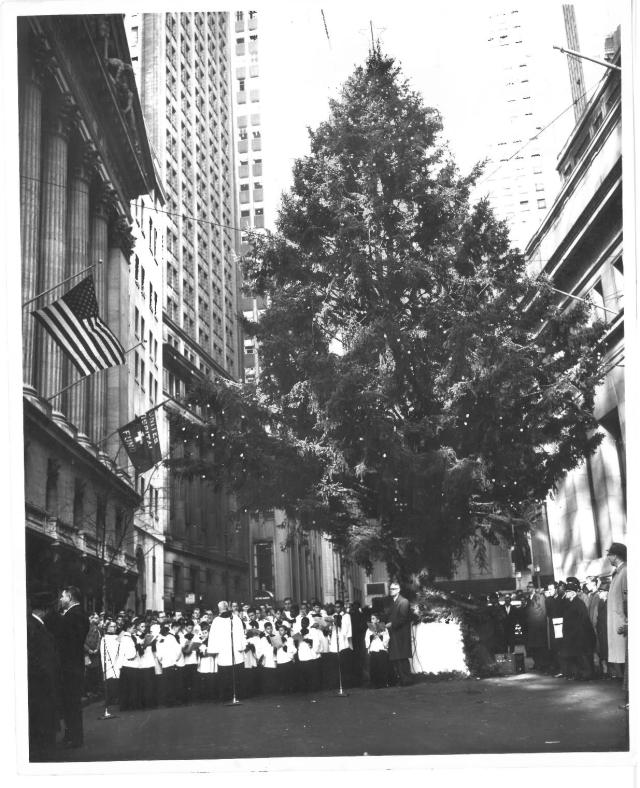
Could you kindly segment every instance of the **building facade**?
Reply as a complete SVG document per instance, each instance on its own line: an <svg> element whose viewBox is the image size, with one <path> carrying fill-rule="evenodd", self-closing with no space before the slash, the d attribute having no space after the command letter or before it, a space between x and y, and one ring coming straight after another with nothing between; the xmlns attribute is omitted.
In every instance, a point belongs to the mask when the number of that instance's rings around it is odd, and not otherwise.
<svg viewBox="0 0 640 788"><path fill-rule="evenodd" d="M122 607L138 582L133 521L140 502L120 447L117 429L133 417L134 397L130 382L130 353L125 364L81 379L58 345L35 324L31 310L52 302L92 272L101 316L127 350L133 343L129 265L133 244L129 201L157 187L121 15L71 16L21 17L18 23L20 185L23 316L23 352L26 547L27 585L51 590L69 583L81 587L88 609Z"/></svg>
<svg viewBox="0 0 640 788"><path fill-rule="evenodd" d="M250 519L250 546L252 566L252 597L266 588L278 601L289 595L296 600L316 598L332 601L339 597L339 589L349 592L355 585L346 579L350 575L324 535L316 533L302 533L292 524L288 525L284 511L267 511ZM265 196L263 184L264 167L268 160L263 149L261 104L260 45L259 12L238 10L234 19L235 43L233 58L234 134L236 153L238 215L241 233L240 256L246 254L250 247L249 233L265 229ZM245 382L252 384L260 377L260 350L254 337L245 334L243 341L243 370ZM241 303L244 318L256 323L267 304L265 299L243 294ZM360 594L361 584L356 581L355 587Z"/></svg>
<svg viewBox="0 0 640 788"><path fill-rule="evenodd" d="M487 57L495 76L488 95L498 132L489 150L485 171L488 175L480 181L481 191L488 194L495 213L509 224L513 245L523 249L545 214L559 187L559 182L555 167L555 152L550 134L541 134L544 124L550 119L542 114L549 103L545 101L545 76L540 67L548 58L541 48L535 6L521 5L516 9L506 6L489 16L487 28ZM571 98L567 89L567 104ZM558 24L562 21L559 9Z"/></svg>
<svg viewBox="0 0 640 788"><path fill-rule="evenodd" d="M557 166L562 179L562 187L543 222L528 244L525 252L531 273L548 275L558 292L558 304L569 309L576 298L590 300L593 305L593 316L607 324L602 346L602 366L605 380L596 392L595 414L603 440L596 452L565 478L548 497L547 514L553 554L553 565L557 577L609 573L610 569L604 556L611 541L626 541L626 498L624 348L624 272L622 234L622 149L620 71L607 68L605 77L560 153ZM620 66L619 32L612 62Z"/></svg>
<svg viewBox="0 0 640 788"><path fill-rule="evenodd" d="M184 449L181 436L171 425L171 413L181 413L197 421L200 415L184 404L190 387L197 379L239 379L242 375L239 288L236 253L240 242L235 193L235 164L232 131L231 48L228 13L161 13L131 15L126 18L131 48L138 70L142 109L166 193L165 213L166 229L163 304L163 396L169 422L169 444L174 457ZM202 480L187 481L170 475L166 483L168 515L164 556L164 604L167 609L181 609L189 605L212 602L225 596L246 597L249 591L249 551L246 523L232 527L228 514L234 502Z"/></svg>
<svg viewBox="0 0 640 788"><path fill-rule="evenodd" d="M134 415L142 415L153 408L163 457L168 456L170 450L167 414L163 405L162 385L163 367L163 324L162 317L163 281L165 266L166 215L162 210L165 203L164 192L160 185L151 194L142 196L132 203L134 245L129 272L133 331L134 343L139 345L132 352L133 362L130 366L130 385L133 391ZM169 511L167 493L168 469L160 463L141 475L132 466L129 471L140 498L140 504L134 515L134 553L138 570L138 580L129 606L137 610L160 610L164 604L164 543ZM157 159L153 154L157 183L161 184Z"/></svg>

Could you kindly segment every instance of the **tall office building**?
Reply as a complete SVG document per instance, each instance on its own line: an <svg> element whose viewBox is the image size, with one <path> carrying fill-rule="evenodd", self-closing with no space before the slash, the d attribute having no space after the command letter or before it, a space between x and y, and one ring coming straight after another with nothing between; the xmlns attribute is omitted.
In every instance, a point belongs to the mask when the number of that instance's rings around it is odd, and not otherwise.
<svg viewBox="0 0 640 788"><path fill-rule="evenodd" d="M265 228L264 204L260 80L258 15L256 11L237 11L235 17L234 94L235 108L235 131L237 150L237 177L241 239L241 255L248 250L248 231ZM244 341L244 374L247 381L254 381L259 374L259 356L254 337L245 336ZM246 318L255 322L266 305L264 299L244 296L242 300L242 309Z"/></svg>
<svg viewBox="0 0 640 788"><path fill-rule="evenodd" d="M142 108L151 143L156 152L167 197L163 305L163 396L169 398L165 407L198 420L199 414L182 406L191 383L200 378L236 379L242 376L239 288L236 251L240 242L236 210L234 153L232 134L231 54L229 40L229 16L225 13L162 13L130 15L127 20L132 58L138 77ZM227 514L233 501L203 481L182 479L169 475L167 503L169 511L165 548L165 606L174 608L248 593L248 545L246 525L231 526ZM170 429L169 441L175 456L182 450L195 451Z"/></svg>
<svg viewBox="0 0 640 788"><path fill-rule="evenodd" d="M559 179L555 169L555 137L542 131L549 119L550 105L546 88L548 77L543 68L549 63L550 44L545 39L533 4L523 4L517 8L504 8L488 17L487 58L492 67L493 78L487 92L496 131L495 139L490 148L486 168L487 178L480 183L482 192L487 193L498 216L508 221L513 244L523 249L544 216L559 187ZM563 13L558 9L558 31L562 30ZM572 100L568 88L566 105Z"/></svg>
<svg viewBox="0 0 640 788"><path fill-rule="evenodd" d="M324 534L317 532L301 533L294 521L288 521L282 510L269 510L253 514L250 519L251 596L255 598L266 590L278 600L290 595L297 600L319 598L329 602L341 597L354 600L362 599L362 572L338 554ZM264 175L262 134L259 13L254 10L238 10L235 14L235 45L233 59L234 132L236 149L237 188L241 234L241 255L249 251L249 232L261 231L265 226L265 210L263 180ZM257 381L260 374L260 349L253 336L244 336L244 376L247 383ZM241 299L244 317L256 322L267 305L266 299L246 295ZM268 169L268 150L264 162Z"/></svg>

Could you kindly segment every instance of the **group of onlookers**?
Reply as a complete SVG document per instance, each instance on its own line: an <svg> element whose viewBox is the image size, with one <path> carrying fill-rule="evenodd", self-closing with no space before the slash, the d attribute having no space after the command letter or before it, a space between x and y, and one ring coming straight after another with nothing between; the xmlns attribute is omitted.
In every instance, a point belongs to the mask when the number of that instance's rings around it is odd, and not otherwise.
<svg viewBox="0 0 640 788"><path fill-rule="evenodd" d="M218 609L148 613L138 617L124 610L116 614L93 613L88 617L81 609L78 588L63 589L55 612L48 594L31 595L28 626L29 706L31 760L46 758L52 751L60 717L65 721L65 746L78 747L83 743L81 699L103 696L107 709L117 704L121 711L188 704L196 700L229 700L270 693L315 692L321 689L343 691L350 686L380 687L412 683L410 661L415 655L419 619L393 582L389 601L382 614L356 604L305 602L295 605L290 597L277 609L270 604L218 603ZM607 555L614 568L611 578L588 577L581 583L575 576L541 589L530 583L524 593L492 594L479 602L467 598L465 606L476 611L477 639L489 657L516 652L518 644L524 645L534 669L570 679L624 678L626 690L627 635L626 546L614 542Z"/></svg>
<svg viewBox="0 0 640 788"><path fill-rule="evenodd" d="M627 639L627 621L626 546L620 543L613 543L607 554L614 570L612 575L607 577L589 576L582 581L575 577L569 577L564 581L550 583L542 590L530 582L525 593L491 594L485 602L491 627L483 634L486 647L493 655L513 653L519 643L524 645L535 670L570 679L585 680L596 678L623 678L625 674Z"/></svg>

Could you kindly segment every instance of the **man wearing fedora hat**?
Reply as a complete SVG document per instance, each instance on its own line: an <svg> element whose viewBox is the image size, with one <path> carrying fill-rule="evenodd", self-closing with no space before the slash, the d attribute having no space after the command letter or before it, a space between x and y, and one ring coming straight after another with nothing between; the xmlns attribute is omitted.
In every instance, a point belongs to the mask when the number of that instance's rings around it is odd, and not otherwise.
<svg viewBox="0 0 640 788"><path fill-rule="evenodd" d="M607 628L608 650L608 662L613 675L621 677L624 671L624 665L626 661L626 654L627 638L626 634L627 620L627 568L626 564L627 552L626 546L621 543L613 542L607 553L607 557L614 569L607 601Z"/></svg>

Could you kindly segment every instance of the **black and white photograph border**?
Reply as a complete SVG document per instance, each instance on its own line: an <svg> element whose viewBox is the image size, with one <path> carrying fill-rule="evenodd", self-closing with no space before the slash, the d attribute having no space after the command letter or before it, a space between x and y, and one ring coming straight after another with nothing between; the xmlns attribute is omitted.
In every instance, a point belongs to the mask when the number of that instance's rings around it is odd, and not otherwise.
<svg viewBox="0 0 640 788"><path fill-rule="evenodd" d="M459 168L446 184L463 191L465 178L485 158L468 205L490 194L490 212L506 220L511 242L524 251L499 253L514 264L522 257L537 286L544 280L546 307L571 302L606 324L598 339L622 352L603 352L615 380L607 387L621 418L603 425L628 479L636 479L637 457L624 435L640 434L636 410L624 411L625 398L637 396L637 3L622 0L608 13L591 1L574 3L575 16L561 2L537 4L538 35L551 8L560 24L545 40L549 65L540 70L540 138L548 133L548 149L538 141L558 179L554 187L544 171L529 195L538 209L518 216L507 193L498 194L512 166L537 133L524 137L520 148L509 136L508 156L497 149L500 116L498 88L481 91L484 69L489 68L475 42L486 30L473 27L481 5L454 3L279 2L256 6L260 21L271 15L279 20L260 40L270 41L272 62L261 66L259 114L238 109L236 13L251 8L245 2L205 3L185 9L154 3L6 2L1 6L5 284L0 289L7 385L0 389L0 411L6 415L7 466L1 480L11 536L7 551L12 600L12 662L2 672L15 677L5 738L4 774L28 782L33 779L136 779L138 775L209 780L211 772L269 783L285 779L361 779L374 783L425 776L485 784L510 777L522 785L540 785L545 779L611 780L619 786L634 779L638 742L633 669L624 696L622 680L584 681L580 658L558 652L557 674L541 664L526 637L528 585L533 596L562 581L572 600L585 596L589 577L604 589L614 569L620 579L619 562L637 542L625 522L638 519L637 484L626 488L620 506L606 469L590 465L568 485L554 486L555 504L542 529L514 516L506 529L500 523L481 547L476 540L452 552L444 526L450 522L434 506L432 536L414 540L406 529L385 554L380 530L350 516L364 498L347 498L331 519L321 505L309 504L309 523L295 522L296 474L310 473L298 455L289 469L290 449L265 430L268 401L249 396L235 380L252 384L261 371L272 382L278 378L278 353L264 349L221 309L221 334L212 329L200 350L195 338L198 309L182 254L172 275L183 302L169 315L165 240L181 246L182 238L174 234L171 217L203 224L197 209L186 215L185 204L164 183L158 152L164 146L164 128L153 125L149 86L152 68L143 69L131 17L153 13L227 12L229 106L225 122L233 161L231 171L216 178L227 183L229 215L194 191L191 206L206 209L207 226L220 228L222 297L226 283L235 293L238 314L256 323L273 308L270 326L277 338L287 342L285 318L292 301L277 299L287 259L278 271L276 260L290 254L289 263L307 265L310 253L291 200L280 238L261 232L274 226L295 162L310 157L308 128L315 133L314 150L329 150L341 119L330 105L368 57L390 55L424 108ZM294 647L323 638L337 665L311 691L257 696L237 681L234 657L226 663L212 627L202 657L217 660L221 687L229 679L229 695L192 704L119 710L98 680L91 696L80 692L85 740L63 751L60 723L54 757L29 761L28 618L37 606L62 609L50 615L58 660L71 659L64 646L74 634L65 609L143 618L146 612L182 610L180 642L195 608L214 608L219 631L235 633L238 616L216 607L222 598L258 607L269 595L281 618L288 619L283 602L322 599L322 612L315 620L310 612L303 633L293 619L281 634ZM625 182L619 188L625 237L625 276L616 279L614 258L622 255L621 237L610 239L610 282L596 288L586 273L580 281L553 277L572 251L553 247L562 222L558 196L585 149L574 132L580 122L580 85L588 102L601 88L602 70L621 64L604 53L604 37L616 31L597 27L618 15L619 42L624 53L621 112ZM34 208L33 190L21 190L17 18L42 17L54 38L37 55L53 59L57 80L73 96L61 109L68 136L68 161L59 169L75 199L44 230L66 234L66 245L42 242L43 223L48 220L38 210L39 229L25 240L23 212ZM170 477L227 485L255 471L247 466L237 434L252 430L283 466L212 516L220 529L213 543L191 536L197 577L174 567L184 555L184 498L180 536L169 533ZM92 43L106 85L96 86L114 103L112 130L99 128L104 117L82 115L94 103L85 74L65 85L64 72L80 61L86 29L62 33L50 17L61 15L127 15ZM373 689L353 670L352 638L344 633L362 619L358 636L384 639L390 660L381 689ZM311 312L311 333L339 326L326 356L346 354L355 324L341 319L356 303L339 282L322 314ZM379 374L392 376L390 366L426 342L428 331L380 344ZM606 523L590 510L597 536L585 537L583 524L570 530L570 500L580 483ZM236 454L224 471L174 448L177 444L201 441L206 428L218 457ZM483 641L481 608L515 611L513 626ZM329 171L307 160L296 167L300 211L319 210L319 200L306 199L303 181ZM268 522L252 517L277 484L290 496ZM263 128L259 147L248 144L251 178L240 169L241 144L257 115ZM381 456L353 468L354 478L369 486L375 462L395 444L371 440L367 448ZM598 402L593 370L576 355L578 393ZM102 543L94 514L85 515L96 478L105 492ZM412 505L402 485L385 483L399 523ZM473 419L461 410L462 396L450 396L446 407L460 410L456 427L459 434ZM247 610L237 637L255 655ZM271 538L270 575L254 548ZM483 492L494 483L492 457L480 471ZM240 296L238 271L263 290ZM59 183L37 179L52 207ZM551 617L546 640L562 637L564 623ZM57 508L58 473L64 482L69 509ZM404 628L409 633L409 656L395 659ZM153 597L152 574L174 591ZM602 669L594 636L588 672ZM447 559L419 563L443 544ZM495 126L483 124L482 105L491 105ZM637 652L637 636L631 626L627 658ZM454 330L452 315L438 317L443 331ZM71 313L70 324L83 325L82 333L59 328ZM201 496L200 504L210 514L217 498ZM334 607L340 599L353 603L352 614ZM506 3L481 4L487 17ZM478 317L464 304L457 320ZM351 426L348 413L337 418L337 429ZM512 2L513 9L531 11L532 2ZM503 505L515 501L508 492L494 495ZM89 577L75 606L75 586ZM322 566L315 578L304 557ZM29 483L43 501L27 500ZM298 296L305 294L299 278L291 277ZM583 457L599 450L597 444L582 447ZM392 22L401 19L406 30L400 35ZM581 215L585 233L595 220ZM80 295L70 292L93 277ZM583 336L584 359L593 348ZM566 49L581 49L585 63ZM468 98L456 101L467 82ZM339 529L351 528L348 544ZM193 385L193 374L209 381ZM453 472L448 487L461 481Z"/></svg>

